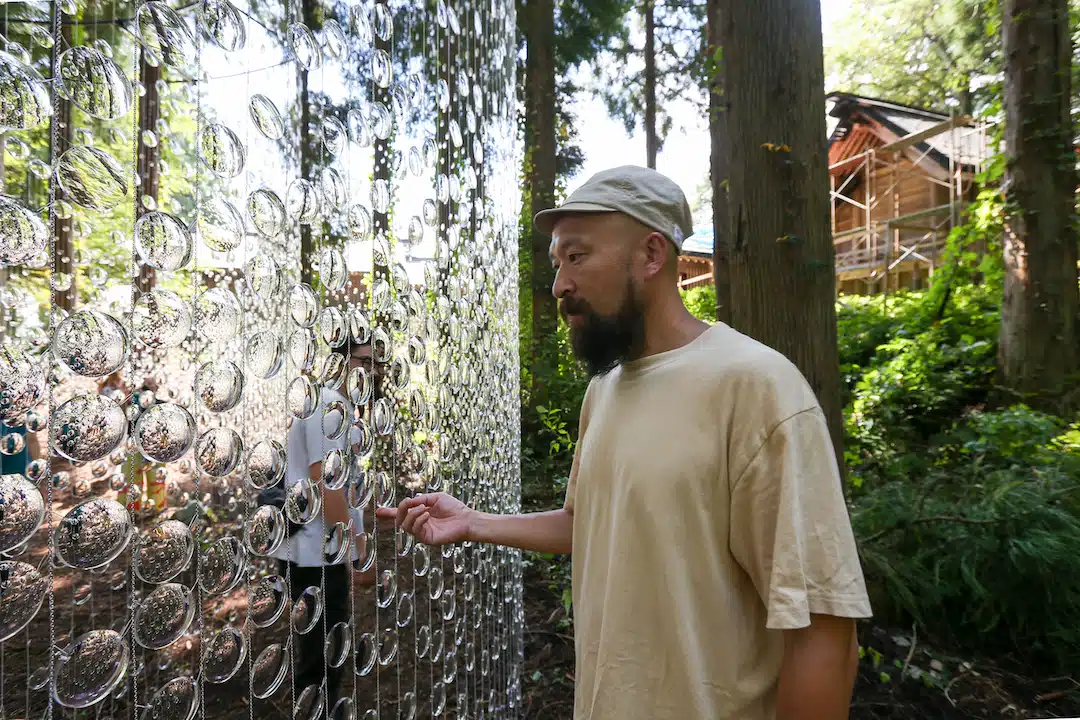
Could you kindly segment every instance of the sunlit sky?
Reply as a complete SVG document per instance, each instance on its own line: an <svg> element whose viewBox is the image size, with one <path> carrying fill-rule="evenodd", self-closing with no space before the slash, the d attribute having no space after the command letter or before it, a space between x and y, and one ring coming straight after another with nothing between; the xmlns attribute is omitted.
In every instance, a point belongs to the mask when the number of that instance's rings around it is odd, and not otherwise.
<svg viewBox="0 0 1080 720"><path fill-rule="evenodd" d="M628 136L622 123L610 117L602 100L581 92L572 107L577 117L576 125L579 129L579 143L584 152L585 162L580 172L569 181L567 190L571 192L593 174L604 169L623 164L646 165L646 145L643 131L638 127L633 134ZM666 109L675 121L675 126L666 139L657 159L657 170L669 176L678 183L693 206L698 186L707 179L709 166L709 143L707 119L686 102ZM822 22L826 45L829 41L829 30L846 12L852 0L822 0ZM580 76L583 85L592 80L592 73L586 68Z"/></svg>
<svg viewBox="0 0 1080 720"><path fill-rule="evenodd" d="M268 186L285 198L287 173L272 143L256 133L248 116L247 103L238 103L235 98L262 92L283 109L296 91L294 67L281 64L281 50L254 21L249 24L247 43L243 51L227 54L207 42L204 51L203 63L213 78L202 101L215 120L237 130L249 151L244 175L230 183L232 199L241 209L248 192L260 186ZM568 181L568 190L572 191L593 173L618 164L646 164L645 139L640 127L628 136L621 121L611 118L602 100L583 90L572 105L586 162L580 172ZM692 205L708 175L709 141L705 116L689 102L681 101L664 109L675 121L658 157L658 169L672 177L683 189ZM349 143L348 150L333 163L343 173L355 197L366 198L369 192L366 177L371 161L371 149L355 151ZM416 207L399 207L395 216L405 224L411 216L420 214L419 202L430 193L426 178L406 178L397 182L406 184L398 194L398 202L414 198ZM340 103L350 95L332 63L311 75L312 90L325 92ZM822 0L822 16L826 45L829 41L829 30L850 6L852 0ZM575 78L579 87L589 87L593 80L592 68L582 68ZM435 251L428 236L414 251L418 257L430 256ZM212 252L215 261L231 265L242 263L245 252L230 258ZM422 275L422 262L405 262L410 274ZM708 209L695 215L698 227L708 226ZM245 0L238 4L246 11L255 0ZM360 258L349 258L350 267L356 265ZM399 235L407 234L402 226Z"/></svg>

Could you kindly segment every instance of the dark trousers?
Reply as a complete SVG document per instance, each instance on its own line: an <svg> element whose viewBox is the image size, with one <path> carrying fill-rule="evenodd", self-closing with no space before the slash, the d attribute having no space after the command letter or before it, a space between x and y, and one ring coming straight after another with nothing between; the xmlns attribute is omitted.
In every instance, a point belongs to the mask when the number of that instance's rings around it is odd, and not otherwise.
<svg viewBox="0 0 1080 720"><path fill-rule="evenodd" d="M341 681L348 662L337 668L328 667L324 658L325 639L328 631L338 623L349 621L349 574L346 565L304 567L279 559L280 575L285 578L286 566L291 574L291 598L294 603L300 598L306 588L311 586L322 587L325 569L325 583L323 599L323 611L315 627L304 635L293 635L297 652L294 681L297 695L310 685L321 685L325 674L326 680L326 714L327 718L338 698Z"/></svg>

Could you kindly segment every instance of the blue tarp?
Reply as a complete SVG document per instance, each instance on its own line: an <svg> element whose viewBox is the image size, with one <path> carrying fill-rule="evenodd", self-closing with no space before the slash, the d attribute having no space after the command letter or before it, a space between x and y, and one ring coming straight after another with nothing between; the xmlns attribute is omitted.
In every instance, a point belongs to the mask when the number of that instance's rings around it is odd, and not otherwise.
<svg viewBox="0 0 1080 720"><path fill-rule="evenodd" d="M713 229L710 225L706 227L696 228L692 235L684 239L682 250L684 254L706 255L711 257L713 253Z"/></svg>

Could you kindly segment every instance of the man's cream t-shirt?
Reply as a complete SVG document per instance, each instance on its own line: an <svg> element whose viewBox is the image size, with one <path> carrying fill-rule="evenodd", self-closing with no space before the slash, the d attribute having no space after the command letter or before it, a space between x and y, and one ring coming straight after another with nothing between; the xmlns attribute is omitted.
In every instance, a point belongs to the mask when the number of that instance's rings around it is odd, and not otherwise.
<svg viewBox="0 0 1080 720"><path fill-rule="evenodd" d="M576 720L772 720L785 630L808 626L811 612L864 619L871 613L826 422L815 396L800 372L784 356L719 322L686 346L623 365L590 383L582 408L579 438L565 503L574 515L572 568L576 653Z"/></svg>

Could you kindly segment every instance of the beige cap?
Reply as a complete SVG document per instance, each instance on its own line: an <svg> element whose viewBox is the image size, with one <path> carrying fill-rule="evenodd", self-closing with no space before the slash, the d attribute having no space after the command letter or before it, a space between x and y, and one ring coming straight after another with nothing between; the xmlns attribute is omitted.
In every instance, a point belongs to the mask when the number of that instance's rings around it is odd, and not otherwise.
<svg viewBox="0 0 1080 720"><path fill-rule="evenodd" d="M572 194L562 206L538 212L534 217L534 226L538 231L550 235L558 219L565 214L578 213L621 212L656 230L673 242L680 251L685 237L693 233L691 211L683 191L672 179L656 171L642 166L624 165L596 173Z"/></svg>

